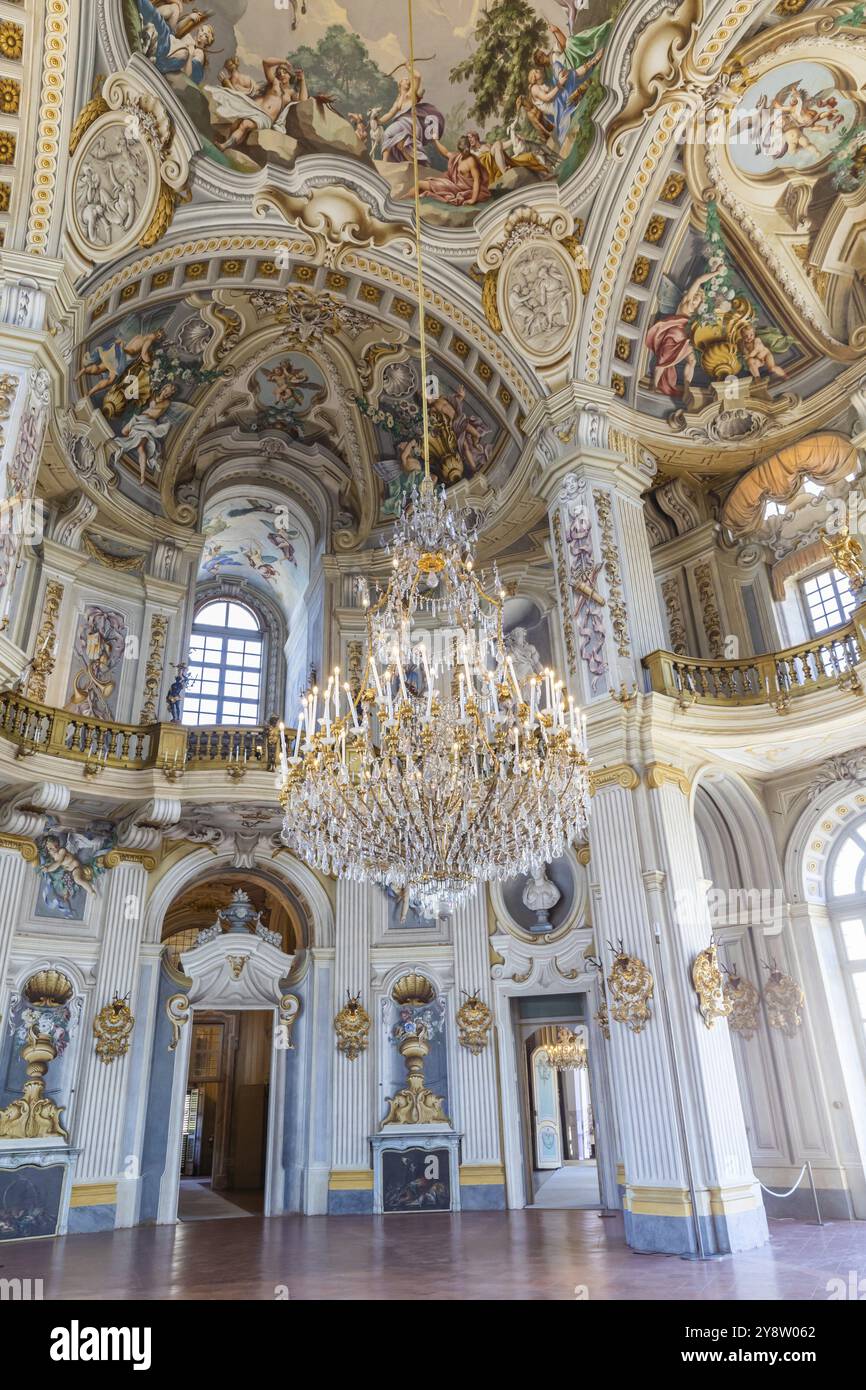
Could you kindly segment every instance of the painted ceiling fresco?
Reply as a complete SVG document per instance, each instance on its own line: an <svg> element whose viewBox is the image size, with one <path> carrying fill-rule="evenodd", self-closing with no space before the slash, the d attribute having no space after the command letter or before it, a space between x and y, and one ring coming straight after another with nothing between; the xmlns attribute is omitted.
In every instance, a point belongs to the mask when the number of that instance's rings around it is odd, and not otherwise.
<svg viewBox="0 0 866 1390"><path fill-rule="evenodd" d="M206 510L203 528L206 541L199 573L199 581L239 578L268 595L279 604L289 619L308 581L310 560L307 542L298 526L294 525L287 509L268 497L244 497L222 498Z"/></svg>
<svg viewBox="0 0 866 1390"><path fill-rule="evenodd" d="M411 198L412 90L415 86L424 217L457 226L473 218L478 208L506 193L548 182L563 184L581 165L594 136L593 115L603 97L599 68L614 20L626 0L494 0L489 5L463 0L417 5L414 78L409 71L405 9L379 0L292 0L276 9L271 0L213 0L205 7L140 0L124 0L129 43L149 59L179 96L202 135L209 156L233 168L252 172L271 157L291 165L304 153L349 156L378 171L396 199Z"/></svg>
<svg viewBox="0 0 866 1390"><path fill-rule="evenodd" d="M722 11L696 0L416 0L415 76L409 73L405 5L374 0L170 0L99 0L116 16L114 49L96 58L100 75L135 55L128 71L166 110L167 127L188 141L189 174L155 249L128 226L124 253L143 267L119 298L96 288L114 273L97 229L76 243L93 270L88 293L101 314L74 352L70 376L75 424L105 459L108 489L186 526L200 525L201 484L208 468L232 455L283 457L328 488L331 517L347 548L393 519L421 471L417 293L411 255L411 94L417 96L431 361L430 458L436 479L497 501L533 452L520 432L539 398L582 380L611 393L610 423L654 456L662 479L679 474L728 486L759 461L813 431L862 429L857 394L866 339L866 7L856 4L758 0L719 40L711 62L698 64ZM263 252L218 251L218 269L199 249L204 233L238 237L233 215L261 217ZM73 201L86 186L102 125L81 140ZM676 109L680 125L664 148L652 146L651 122ZM334 191L349 219L342 229L327 225ZM106 144L114 183L128 170ZM147 292L174 277L170 299ZM277 265L273 247L285 241L292 253ZM120 108L103 113L106 141ZM223 176L224 218L213 187Z"/></svg>

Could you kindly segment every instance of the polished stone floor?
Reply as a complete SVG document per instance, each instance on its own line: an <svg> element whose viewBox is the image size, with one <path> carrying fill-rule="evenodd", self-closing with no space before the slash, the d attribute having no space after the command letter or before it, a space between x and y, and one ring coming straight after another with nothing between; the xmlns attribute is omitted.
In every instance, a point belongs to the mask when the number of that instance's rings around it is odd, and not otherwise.
<svg viewBox="0 0 866 1390"><path fill-rule="evenodd" d="M151 1227L0 1246L0 1278L43 1278L45 1299L166 1299L419 1300L724 1299L827 1300L828 1282L866 1271L866 1223L834 1223L823 1228L789 1221L771 1221L771 1243L763 1249L716 1262L696 1263L673 1257L634 1254L623 1245L620 1218L602 1219L596 1212L527 1210L508 1213L316 1218L290 1216L268 1220L202 1221L174 1227Z"/></svg>

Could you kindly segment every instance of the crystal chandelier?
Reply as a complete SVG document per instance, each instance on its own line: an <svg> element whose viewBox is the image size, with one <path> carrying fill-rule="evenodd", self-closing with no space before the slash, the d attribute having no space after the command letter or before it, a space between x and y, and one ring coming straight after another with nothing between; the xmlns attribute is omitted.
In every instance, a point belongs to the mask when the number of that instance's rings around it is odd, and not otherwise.
<svg viewBox="0 0 866 1390"><path fill-rule="evenodd" d="M425 313L418 314L424 476L397 523L391 546L392 568L386 589L372 594L362 580L360 590L367 621L366 659L359 688L352 690L335 669L323 693L316 687L302 699L291 757L281 725L280 800L285 812L283 839L302 859L327 874L378 884L404 894L427 917L457 907L474 893L479 883L533 873L586 836L589 796L585 722L551 670L518 679L503 633L503 593L495 572L489 583L475 568L476 533L465 516L451 510L430 476ZM418 177L416 92L412 83L413 151L419 305L424 305ZM415 72L410 0L409 68Z"/></svg>
<svg viewBox="0 0 866 1390"><path fill-rule="evenodd" d="M586 1067L588 1062L587 1044L583 1034L579 1035L565 1027L558 1027L556 1042L544 1045L549 1063L554 1069L561 1071Z"/></svg>

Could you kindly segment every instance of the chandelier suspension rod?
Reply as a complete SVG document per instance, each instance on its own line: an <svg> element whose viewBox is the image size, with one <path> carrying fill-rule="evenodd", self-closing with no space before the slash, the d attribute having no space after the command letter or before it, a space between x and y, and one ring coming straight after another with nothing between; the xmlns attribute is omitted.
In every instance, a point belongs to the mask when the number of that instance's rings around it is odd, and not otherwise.
<svg viewBox="0 0 866 1390"><path fill-rule="evenodd" d="M421 236L421 214L419 184L417 93L415 62L413 11L413 0L407 0L408 12L409 65L412 125L412 156L415 220L415 236L419 313L419 339L421 383L422 429L422 445L425 483L429 483L431 478L430 465L427 386L427 362L425 316L425 304Z"/></svg>

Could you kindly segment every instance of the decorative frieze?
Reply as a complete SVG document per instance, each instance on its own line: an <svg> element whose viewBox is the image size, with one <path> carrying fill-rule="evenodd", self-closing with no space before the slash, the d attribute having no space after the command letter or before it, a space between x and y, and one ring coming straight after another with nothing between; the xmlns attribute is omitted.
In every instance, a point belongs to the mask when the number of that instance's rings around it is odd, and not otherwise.
<svg viewBox="0 0 866 1390"><path fill-rule="evenodd" d="M607 598L616 649L619 656L630 657L630 646L628 636L628 617L622 587L620 558L616 543L610 493L602 489L595 489L594 496L601 534L601 551L608 591Z"/></svg>
<svg viewBox="0 0 866 1390"><path fill-rule="evenodd" d="M723 657L725 653L724 638L721 618L718 610L710 563L701 563L695 567L694 576L699 598L704 629L711 657Z"/></svg>
<svg viewBox="0 0 866 1390"><path fill-rule="evenodd" d="M146 664L140 720L142 724L157 722L159 694L163 671L168 620L167 615L153 614L151 618L148 655Z"/></svg>
<svg viewBox="0 0 866 1390"><path fill-rule="evenodd" d="M39 702L45 702L48 681L54 669L57 638L57 627L64 590L64 586L58 580L50 579L46 585L41 623L37 635L27 683L26 695Z"/></svg>
<svg viewBox="0 0 866 1390"><path fill-rule="evenodd" d="M688 651L688 643L684 617L682 609L680 587L677 577L672 576L663 581L661 589L665 610L671 651L678 655L685 655Z"/></svg>

